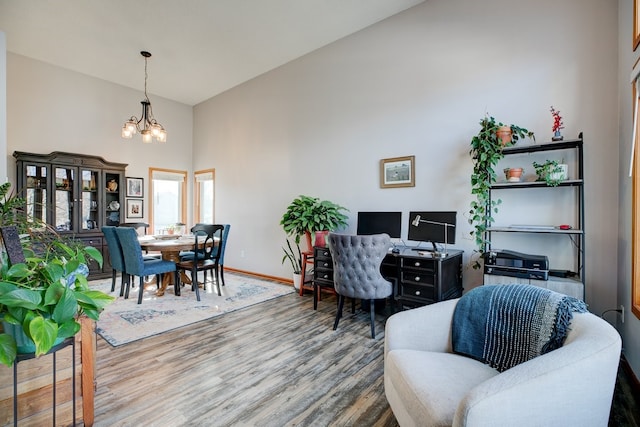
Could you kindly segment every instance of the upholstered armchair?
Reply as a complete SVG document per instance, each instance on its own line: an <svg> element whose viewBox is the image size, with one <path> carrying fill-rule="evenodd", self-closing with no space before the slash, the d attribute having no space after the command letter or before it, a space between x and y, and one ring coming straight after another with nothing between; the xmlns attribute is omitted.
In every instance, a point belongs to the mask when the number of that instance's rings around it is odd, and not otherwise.
<svg viewBox="0 0 640 427"><path fill-rule="evenodd" d="M396 314L387 319L385 337L384 376L385 393L397 421L404 426L607 426L621 349L621 339L616 330L604 320L590 313L574 313L566 339L562 347L519 364L501 373L488 365L468 357L452 353L452 317L458 300L450 300Z"/></svg>
<svg viewBox="0 0 640 427"><path fill-rule="evenodd" d="M391 244L389 235L385 234L369 235L351 235L328 233L328 243L333 263L333 275L334 287L338 295L338 309L333 329L336 330L341 316L345 298L369 300L370 304L371 337L375 339L375 299L383 299L393 294L393 285L383 277L380 271L380 266L389 249Z"/></svg>

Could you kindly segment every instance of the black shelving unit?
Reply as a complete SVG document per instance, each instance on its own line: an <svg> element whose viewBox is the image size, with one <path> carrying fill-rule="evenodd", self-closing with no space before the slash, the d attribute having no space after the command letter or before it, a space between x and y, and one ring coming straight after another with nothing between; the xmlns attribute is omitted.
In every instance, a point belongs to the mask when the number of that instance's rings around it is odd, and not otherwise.
<svg viewBox="0 0 640 427"><path fill-rule="evenodd" d="M506 227L494 227L487 223L487 228L485 232L485 253L492 250L492 237L494 233L546 234L551 235L566 236L572 240L575 251L574 257L575 261L575 276L570 278L556 277L550 277L549 281L553 282L561 286L572 283L580 283L582 288L581 295L572 295L580 297L584 300L585 294L585 240L584 177L584 165L583 136L580 132L578 139L539 144L508 147L503 150L505 157L507 156L564 150L575 150L576 176L572 179L560 182L557 187L548 186L545 181L525 182L501 182L492 184L489 202L496 191L513 191L537 188L545 188L552 192L562 188L572 187L576 193L577 219L577 224L568 230L553 228L529 226L525 227L512 226ZM504 283L516 281L512 277L502 280L486 273L484 283ZM516 282L537 282L532 284L543 285L538 281L523 279Z"/></svg>

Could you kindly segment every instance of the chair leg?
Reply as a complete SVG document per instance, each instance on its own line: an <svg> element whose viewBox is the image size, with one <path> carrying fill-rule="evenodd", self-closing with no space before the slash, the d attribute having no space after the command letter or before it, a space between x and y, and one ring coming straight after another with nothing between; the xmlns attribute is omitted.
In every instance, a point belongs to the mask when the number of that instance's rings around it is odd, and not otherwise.
<svg viewBox="0 0 640 427"><path fill-rule="evenodd" d="M351 313L354 314L355 314L356 304L356 300L357 299L353 298L351 300Z"/></svg>
<svg viewBox="0 0 640 427"><path fill-rule="evenodd" d="M125 272L121 272L121 280L120 291L119 295L122 297L124 294L125 287L128 279L127 280L128 276Z"/></svg>
<svg viewBox="0 0 640 427"><path fill-rule="evenodd" d="M318 285L317 285L314 280L313 285L313 296L314 310L317 310L318 300L318 291L319 293Z"/></svg>
<svg viewBox="0 0 640 427"><path fill-rule="evenodd" d="M114 292L115 288L116 276L116 270L114 269L112 269L112 279L111 292Z"/></svg>
<svg viewBox="0 0 640 427"><path fill-rule="evenodd" d="M221 296L221 287L220 280L218 272L218 267L216 264L215 269L215 281L217 288L218 292L218 296ZM213 272L212 275L213 276ZM213 279L213 277L211 278Z"/></svg>
<svg viewBox="0 0 640 427"><path fill-rule="evenodd" d="M176 296L180 296L180 286L181 288L180 281L180 277L179 272L177 269L174 274L174 293Z"/></svg>
<svg viewBox="0 0 640 427"><path fill-rule="evenodd" d="M130 275L127 274L126 279L125 293L124 298L127 299L129 298L129 293L131 285L131 283L134 279L134 277Z"/></svg>
<svg viewBox="0 0 640 427"><path fill-rule="evenodd" d="M336 330L340 319L342 314L342 311L344 303L344 298L346 298L342 295L339 295L338 301L338 307L336 316L334 324L333 330Z"/></svg>
<svg viewBox="0 0 640 427"><path fill-rule="evenodd" d="M220 277L222 285L223 286L225 286L224 275L224 268L222 264L221 263L219 267L220 269Z"/></svg>
<svg viewBox="0 0 640 427"><path fill-rule="evenodd" d="M194 268L192 271L192 282L194 290L195 290L197 301L200 301L200 297L199 288L197 280L197 271L195 267Z"/></svg>
<svg viewBox="0 0 640 427"><path fill-rule="evenodd" d="M370 310L371 330L371 338L375 340L375 300L371 298L370 303Z"/></svg>
<svg viewBox="0 0 640 427"><path fill-rule="evenodd" d="M139 286L138 304L141 304L143 296L144 288L144 283L143 285L144 277L140 275Z"/></svg>

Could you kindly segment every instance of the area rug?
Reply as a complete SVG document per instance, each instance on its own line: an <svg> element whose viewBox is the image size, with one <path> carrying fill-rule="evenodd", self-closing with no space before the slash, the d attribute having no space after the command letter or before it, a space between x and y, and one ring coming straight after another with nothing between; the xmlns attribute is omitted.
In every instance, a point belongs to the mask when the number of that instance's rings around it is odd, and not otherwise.
<svg viewBox="0 0 640 427"><path fill-rule="evenodd" d="M200 289L201 301L197 301L190 285L184 286L181 291L181 296L174 296L173 286L169 286L163 297L154 295L157 289L155 283L146 284L141 305L137 305L138 289L132 290L128 299L119 296L120 278L116 279L116 291L110 293L111 279L94 281L89 284L93 289L97 289L114 296L116 300L107 306L97 322L97 333L114 347L159 334L190 324L244 308L294 292L294 287L244 275L225 272L225 285L221 289L222 296L217 296L217 289Z"/></svg>

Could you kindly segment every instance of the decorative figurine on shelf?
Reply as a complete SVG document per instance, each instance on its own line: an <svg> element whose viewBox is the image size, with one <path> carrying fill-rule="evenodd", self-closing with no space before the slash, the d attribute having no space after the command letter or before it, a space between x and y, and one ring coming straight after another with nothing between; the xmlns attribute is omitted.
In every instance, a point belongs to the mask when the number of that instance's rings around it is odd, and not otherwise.
<svg viewBox="0 0 640 427"><path fill-rule="evenodd" d="M107 189L108 191L113 192L117 191L118 185L118 183L114 180L116 179L111 179L107 184Z"/></svg>
<svg viewBox="0 0 640 427"><path fill-rule="evenodd" d="M563 140L563 136L561 134L560 130L564 128L561 115L559 110L555 110L552 105L550 110L554 121L552 128L554 134L551 141L559 141Z"/></svg>

